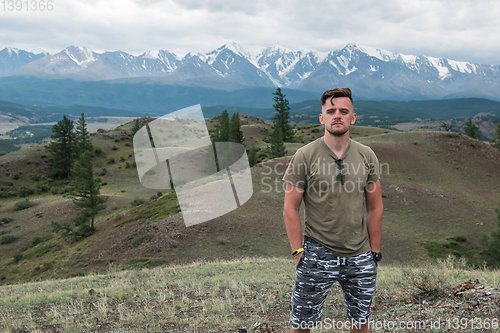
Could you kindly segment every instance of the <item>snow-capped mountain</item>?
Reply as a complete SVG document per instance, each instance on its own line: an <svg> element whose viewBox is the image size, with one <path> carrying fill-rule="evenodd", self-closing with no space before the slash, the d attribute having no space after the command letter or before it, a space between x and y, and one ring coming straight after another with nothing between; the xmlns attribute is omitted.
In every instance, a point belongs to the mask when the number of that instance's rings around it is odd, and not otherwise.
<svg viewBox="0 0 500 333"><path fill-rule="evenodd" d="M354 44L349 44L343 49L331 52L312 74L301 82L301 87L307 89L321 89L332 85L347 86L362 86L365 93L372 91L375 97L377 91L411 92L430 97L440 97L455 93L467 92L485 96L490 95L500 97L500 66L490 66L422 56L406 55Z"/></svg>
<svg viewBox="0 0 500 333"><path fill-rule="evenodd" d="M17 49L15 48L5 48L0 51L0 76L2 76L38 59L42 58L48 54L48 53L41 52L35 53Z"/></svg>
<svg viewBox="0 0 500 333"><path fill-rule="evenodd" d="M402 98L408 97L441 97L454 95L489 96L500 97L500 66L483 65L424 56L406 55L352 43L339 50L324 53L313 50L292 51L279 46L275 46L262 49L243 47L235 43L228 43L206 54L192 53L180 57L168 51L160 50L146 52L138 56L131 55L121 51L97 53L85 47L71 46L54 55L40 54L36 55L25 51L6 48L0 52L0 76L7 75L63 76L83 80L106 80L135 77L166 77L170 83L188 81L192 84L196 84L196 80L213 83L214 90L221 81L235 85L272 87L276 86L315 91L321 91L338 86L348 86L358 91L358 95L368 98L384 98L388 95L396 95Z"/></svg>

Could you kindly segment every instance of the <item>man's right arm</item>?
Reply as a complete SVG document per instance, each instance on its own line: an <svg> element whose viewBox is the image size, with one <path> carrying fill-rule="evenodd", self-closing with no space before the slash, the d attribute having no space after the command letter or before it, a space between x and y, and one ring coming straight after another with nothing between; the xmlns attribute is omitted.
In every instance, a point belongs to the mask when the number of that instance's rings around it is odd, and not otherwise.
<svg viewBox="0 0 500 333"><path fill-rule="evenodd" d="M286 189L285 194L283 215L286 229L292 251L296 250L303 247L302 240L302 228L299 213L300 206L303 198L303 194L304 190L289 183L286 183ZM301 257L302 253L294 257L297 264Z"/></svg>

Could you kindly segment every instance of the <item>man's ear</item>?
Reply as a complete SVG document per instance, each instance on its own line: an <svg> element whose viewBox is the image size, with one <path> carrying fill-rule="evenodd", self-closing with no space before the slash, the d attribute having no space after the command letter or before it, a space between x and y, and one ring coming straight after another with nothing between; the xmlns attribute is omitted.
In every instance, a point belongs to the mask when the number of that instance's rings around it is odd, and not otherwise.
<svg viewBox="0 0 500 333"><path fill-rule="evenodd" d="M355 113L354 112L351 120L351 124L352 126L355 122L357 118L357 114Z"/></svg>
<svg viewBox="0 0 500 333"><path fill-rule="evenodd" d="M319 115L319 119L320 123L324 125L323 116L323 115L321 112Z"/></svg>

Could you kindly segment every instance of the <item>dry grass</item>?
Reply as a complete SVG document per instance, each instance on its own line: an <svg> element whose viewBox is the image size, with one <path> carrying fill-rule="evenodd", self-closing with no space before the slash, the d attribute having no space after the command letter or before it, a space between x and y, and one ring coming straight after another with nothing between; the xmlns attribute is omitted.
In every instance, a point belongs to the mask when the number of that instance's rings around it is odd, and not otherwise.
<svg viewBox="0 0 500 333"><path fill-rule="evenodd" d="M4 332L50 332L56 329L60 332L232 332L237 328L250 327L254 322L269 323L279 332L287 331L290 299L294 275L294 267L291 259L245 259L231 261L203 262L135 271L122 271L117 267L111 266L107 274L6 286L0 287L0 329ZM481 270L471 270L463 262L450 258L439 265L425 265L421 267L380 266L377 291L374 301L372 319L376 321L388 320L429 321L439 318L444 322L449 318L499 318L499 299L471 312L467 297L457 298L450 293L453 287L471 279L478 279L481 283L498 288L500 283L499 271ZM323 319L344 320L343 300L339 287L334 284L325 304ZM424 293L415 281L425 275L431 284L438 282L443 294ZM332 332L321 327L315 332Z"/></svg>

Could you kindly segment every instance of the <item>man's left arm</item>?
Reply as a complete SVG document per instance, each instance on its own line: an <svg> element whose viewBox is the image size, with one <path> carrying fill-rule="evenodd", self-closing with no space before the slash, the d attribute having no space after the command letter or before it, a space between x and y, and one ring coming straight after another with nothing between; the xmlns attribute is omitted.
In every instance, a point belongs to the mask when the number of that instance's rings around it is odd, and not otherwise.
<svg viewBox="0 0 500 333"><path fill-rule="evenodd" d="M383 206L381 188L380 181L378 180L374 183L368 183L365 188L366 209L367 213L366 221L369 238L370 241L371 251L376 252L380 252L380 248L382 229Z"/></svg>

